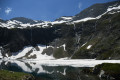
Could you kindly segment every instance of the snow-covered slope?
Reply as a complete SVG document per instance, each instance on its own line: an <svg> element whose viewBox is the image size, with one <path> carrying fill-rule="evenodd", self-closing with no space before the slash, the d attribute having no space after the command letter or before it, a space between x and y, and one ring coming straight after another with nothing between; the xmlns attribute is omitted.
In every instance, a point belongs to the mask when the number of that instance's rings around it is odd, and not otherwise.
<svg viewBox="0 0 120 80"><path fill-rule="evenodd" d="M84 22L90 20L98 19L102 17L103 15L108 14L112 14L119 13L120 11L120 5L118 6L112 5L114 6L109 6L107 10L107 11L100 15L96 17L88 17L80 20L72 21L75 23Z"/></svg>
<svg viewBox="0 0 120 80"><path fill-rule="evenodd" d="M112 14L119 13L120 11L120 5L116 3L113 4L108 6L106 10L101 14L95 17L86 17L82 19L75 20L73 19L77 16L69 17L61 17L52 22L48 21L40 21L42 22L35 20L28 20L28 22L26 18L24 21L21 21L21 19L13 19L6 21L0 20L0 27L5 27L9 29L16 28L24 29L25 28L37 27L41 28L52 27L57 24L59 24L59 25L64 23L65 24L73 24L83 22L87 22L85 21L99 19L104 15L107 14ZM43 50L46 49L46 46L42 45L38 45L37 48L40 50L38 50L34 47L30 46L24 47L23 50L19 51L15 53L12 53L12 56L8 57L9 55L7 53L5 54L6 58L15 59L54 59L53 55L49 55L49 56L46 54L42 54ZM1 48L0 50L0 58L4 57L3 56L1 53ZM66 51L65 47L65 43L64 45L62 45L59 47L63 46L64 50L65 51ZM32 34L31 32L31 39L33 35ZM52 46L47 46L47 48L51 47ZM88 49L90 49L89 47L91 47L92 46L88 46L88 47ZM30 23L31 22L33 23Z"/></svg>
<svg viewBox="0 0 120 80"><path fill-rule="evenodd" d="M69 21L64 20L56 21L52 22L48 21L46 21L39 23L33 24L27 23L23 23L19 21L15 20L11 21L11 20L6 21L8 22L0 22L0 27L5 27L9 29L16 28L21 28L21 29L33 27L37 27L41 28L52 27L52 25L65 23Z"/></svg>
<svg viewBox="0 0 120 80"><path fill-rule="evenodd" d="M74 16L66 17L68 16L61 17L52 22L48 21L33 20L21 17L11 19L11 20L6 21L0 20L0 27L5 27L10 29L13 28L21 28L21 29L33 27L38 27L42 28L51 27L56 24L68 23L72 24L70 23L75 23L84 22L89 20L98 19L103 15L108 14L112 14L120 12L120 2L116 1L118 2L113 2L102 4L98 4L94 5L91 7L89 7L89 9L86 9L79 14ZM96 13L95 9L96 10L97 10L96 7L96 5L99 9L100 8L104 10L102 12L104 13L99 14L101 13ZM94 14L98 14L98 16L93 16L95 17L91 16L86 16L88 15L87 12L88 10L89 12L91 15ZM83 18L79 18L83 13L84 15L84 17ZM108 4L107 5L107 6L104 5ZM105 6L105 8L102 7ZM98 5L100 6L97 6ZM89 10L90 9L90 12Z"/></svg>
<svg viewBox="0 0 120 80"><path fill-rule="evenodd" d="M21 28L22 29L32 27L38 27L42 28L40 27L44 28L50 25L48 24L51 23L46 21L39 23L33 24L27 23L23 23L19 21L15 20L11 20L13 21L9 20L6 22L0 22L0 27L5 27L9 29L14 28Z"/></svg>
<svg viewBox="0 0 120 80"><path fill-rule="evenodd" d="M30 24L32 23L25 23L15 20L9 20L5 22L0 22L0 27L5 27L10 29L13 28L21 28L21 29L33 27L38 27L42 28L51 27L56 24L69 23L75 23L84 22L89 20L98 19L103 15L108 14L112 14L120 12L120 4L119 6L117 5L118 6L112 5L114 6L109 6L107 10L105 10L107 11L102 14L96 17L89 17L78 20L74 20L72 19L76 16L72 17L62 17L52 22L48 21L44 21L40 23ZM36 20L35 22L37 22Z"/></svg>
<svg viewBox="0 0 120 80"><path fill-rule="evenodd" d="M38 48L36 49L35 47L29 46L25 47L21 50L19 52L13 53L12 52L12 56L8 57L4 57L6 58L11 59L33 59L37 60L46 59L54 59L53 55L47 56L49 55L43 54L42 55L43 50L52 46L47 46L47 47L44 45L40 45L36 46ZM37 51L37 49L38 49L38 50Z"/></svg>
<svg viewBox="0 0 120 80"><path fill-rule="evenodd" d="M55 59L53 56L53 54L49 55L48 56L45 52L43 55L43 51L46 49L51 48L55 48L52 46L47 46L38 44L36 47L28 46L25 47L21 50L15 53L12 53L11 57L10 55L9 57L7 52L5 55L7 55L3 57L2 53L1 55L1 49L0 52L0 58L7 59L28 59L41 60L54 59ZM58 48L63 47L64 49L64 51L66 51L65 46L65 44L62 45L56 48Z"/></svg>
<svg viewBox="0 0 120 80"><path fill-rule="evenodd" d="M74 16L73 20L78 20L90 17L94 18L106 12L109 7L116 7L120 5L120 1L112 1L114 2L102 3L95 4L85 9L76 15Z"/></svg>

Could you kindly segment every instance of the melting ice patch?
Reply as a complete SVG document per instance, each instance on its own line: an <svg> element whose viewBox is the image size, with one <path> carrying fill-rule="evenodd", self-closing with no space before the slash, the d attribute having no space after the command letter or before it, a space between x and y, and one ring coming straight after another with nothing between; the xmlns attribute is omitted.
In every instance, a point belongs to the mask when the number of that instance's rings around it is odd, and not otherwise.
<svg viewBox="0 0 120 80"><path fill-rule="evenodd" d="M15 63L19 65L24 68L24 67L26 63L30 65L34 68L40 67L40 65L51 66L66 66L81 67L94 67L96 65L104 63L120 63L120 60L102 60L88 59L70 59L64 60L60 59L56 60L58 59L55 59L51 60L20 60L22 61L14 60L5 60L12 63ZM0 60L1 63L3 61L1 60Z"/></svg>
<svg viewBox="0 0 120 80"><path fill-rule="evenodd" d="M40 73L44 73L51 74L55 72L57 72L54 70L54 69L50 71L45 68L48 67L48 68L51 67L63 66L66 67L64 66L79 67L94 67L96 65L104 63L120 63L120 60L101 60L87 59L69 59L65 60L59 59L60 60L55 59L53 60L18 60L20 61L16 60L0 60L0 65L2 62L7 66L8 63L11 63L11 65L16 66L20 68L24 71L27 72L31 72L29 73L34 72L35 72L39 74ZM67 68L64 68L63 71L57 71L58 74L59 73L63 75L66 75L66 72ZM103 72L102 70L100 76L104 73Z"/></svg>

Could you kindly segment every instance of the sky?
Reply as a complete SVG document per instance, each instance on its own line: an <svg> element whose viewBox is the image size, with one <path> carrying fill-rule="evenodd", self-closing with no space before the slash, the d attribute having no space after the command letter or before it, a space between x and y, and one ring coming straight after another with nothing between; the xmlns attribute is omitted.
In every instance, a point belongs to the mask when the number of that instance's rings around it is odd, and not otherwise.
<svg viewBox="0 0 120 80"><path fill-rule="evenodd" d="M62 16L73 16L77 14L86 8L87 8L92 5L98 3L103 3L112 1L116 1L114 0L0 0L0 18L6 20L8 20L15 17L24 17L29 18L35 20L36 20L53 21L58 18Z"/></svg>

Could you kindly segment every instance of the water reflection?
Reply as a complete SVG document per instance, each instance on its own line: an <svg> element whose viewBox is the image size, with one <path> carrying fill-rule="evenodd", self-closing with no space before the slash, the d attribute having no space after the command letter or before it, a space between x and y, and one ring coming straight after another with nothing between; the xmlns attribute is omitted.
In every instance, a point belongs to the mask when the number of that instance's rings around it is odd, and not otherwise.
<svg viewBox="0 0 120 80"><path fill-rule="evenodd" d="M23 72L29 73L33 74L36 78L36 80L90 80L88 75L85 74L81 72L82 69L84 69L79 67L63 66L51 66L43 65L33 62L27 62L15 60L11 61L13 60L7 61L1 60L0 63L0 69L4 69L12 71ZM92 77L91 76L92 80L99 80L98 77Z"/></svg>
<svg viewBox="0 0 120 80"><path fill-rule="evenodd" d="M0 69L4 69L12 71L20 72L24 72L32 74L36 77L36 80L101 80L98 77L98 76L87 74L85 74L81 71L85 68L88 68L94 66L97 62L97 64L105 62L103 61L98 61L95 63L96 62L91 60L86 61L74 61L74 64L73 62L69 60L69 61L66 60L65 62L65 59L63 64L62 60L56 61L57 60L53 61L55 60L51 61L35 61L29 60L31 61L23 60L25 61L19 60L0 60ZM79 63L81 62L81 64ZM119 61L118 62L119 64ZM56 64L58 65L55 65Z"/></svg>

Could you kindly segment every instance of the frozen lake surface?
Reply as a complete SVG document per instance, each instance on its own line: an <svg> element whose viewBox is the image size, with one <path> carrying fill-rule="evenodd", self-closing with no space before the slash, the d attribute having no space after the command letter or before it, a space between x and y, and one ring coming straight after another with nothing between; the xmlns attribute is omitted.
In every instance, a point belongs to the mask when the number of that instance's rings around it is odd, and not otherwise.
<svg viewBox="0 0 120 80"><path fill-rule="evenodd" d="M99 80L99 77L97 76L92 76L88 74L86 77L86 74L82 73L82 69L87 68L93 67L98 64L105 63L120 63L120 60L102 60L86 59L61 59L45 60L41 59L43 60L7 60L9 59L5 60L1 59L3 60L0 60L0 69L4 69L12 71L20 72L24 72L32 74L35 76L36 76L37 80L42 80L40 79L45 80L80 80L78 79L85 80Z"/></svg>
<svg viewBox="0 0 120 80"><path fill-rule="evenodd" d="M65 66L80 67L93 67L98 64L107 63L120 63L120 60L102 60L88 59L57 59L49 60L45 60L41 59L43 60L0 60L0 64L4 61L5 61L7 65L8 62L12 63L21 64L21 65L25 63L31 64L35 63L35 66L36 64L39 68L39 65L52 66Z"/></svg>

